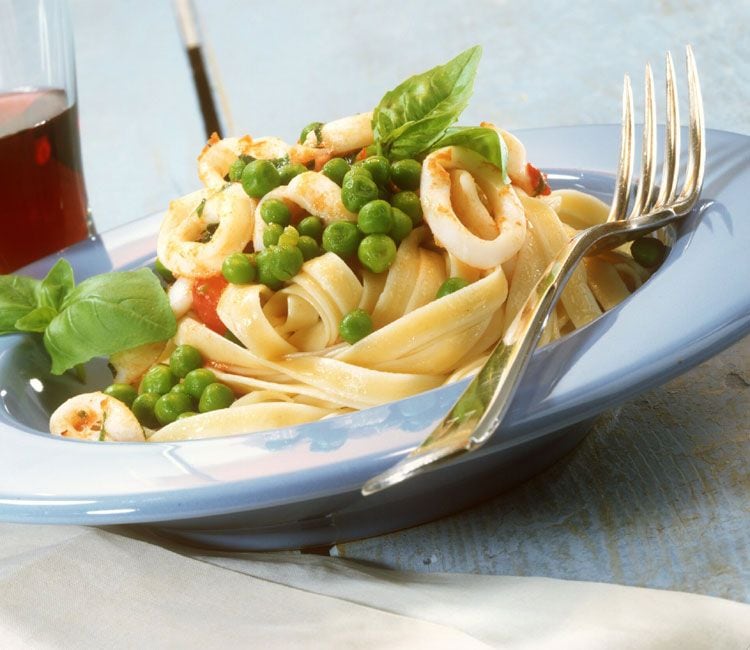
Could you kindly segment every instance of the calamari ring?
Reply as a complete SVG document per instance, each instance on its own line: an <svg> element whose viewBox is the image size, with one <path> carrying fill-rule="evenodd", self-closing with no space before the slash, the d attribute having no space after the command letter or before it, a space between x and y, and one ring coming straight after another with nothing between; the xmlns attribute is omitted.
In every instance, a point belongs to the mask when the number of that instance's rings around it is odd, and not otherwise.
<svg viewBox="0 0 750 650"><path fill-rule="evenodd" d="M333 181L323 174L312 172L305 172L294 177L287 186L283 186L276 188L264 196L256 208L253 238L254 250L259 251L264 249L263 235L266 225L260 215L261 206L268 200L278 199L290 204L297 205L307 213L319 217L325 226L334 221L356 221L357 217L344 206L341 199L341 188Z"/></svg>
<svg viewBox="0 0 750 650"><path fill-rule="evenodd" d="M504 183L499 169L474 152L461 147L449 146L438 150L427 156L424 162L420 190L424 218L432 231L437 243L462 262L475 268L484 269L494 268L511 258L522 246L526 233L526 221L523 208L513 189ZM470 173L486 200L486 204L477 197L463 195L462 205L484 210L494 223L497 233L494 238L482 238L470 230L456 213L452 200L452 188L461 192L466 192L465 188L453 188L450 171L460 169Z"/></svg>
<svg viewBox="0 0 750 650"><path fill-rule="evenodd" d="M229 255L243 250L252 237L254 213L257 202L246 194L239 184L234 183L217 191L199 190L171 202L167 213L161 225L157 241L157 254L162 263L177 276L193 278L206 277L220 273L223 261ZM216 224L217 228L206 243L198 240L207 232L207 226ZM198 209L203 204L203 210Z"/></svg>
<svg viewBox="0 0 750 650"><path fill-rule="evenodd" d="M372 119L372 112L342 118L325 124L316 132L311 130L303 143L295 145L291 148L289 154L292 161L304 164L314 161L316 172L332 157L361 149L373 143L374 139L371 123Z"/></svg>
<svg viewBox="0 0 750 650"><path fill-rule="evenodd" d="M283 158L289 154L290 146L276 137L266 137L255 139L247 135L240 138L228 138L220 139L214 132L198 158L198 176L207 188L217 188L224 185L226 176L232 163L241 155L247 155L257 159L272 159Z"/></svg>

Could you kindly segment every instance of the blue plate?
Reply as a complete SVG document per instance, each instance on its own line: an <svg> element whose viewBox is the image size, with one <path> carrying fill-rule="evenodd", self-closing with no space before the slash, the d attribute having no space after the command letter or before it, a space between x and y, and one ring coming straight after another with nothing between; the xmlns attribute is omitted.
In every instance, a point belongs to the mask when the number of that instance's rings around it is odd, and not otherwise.
<svg viewBox="0 0 750 650"><path fill-rule="evenodd" d="M151 444L100 444L54 438L46 433L48 415L67 395L108 385L110 376L103 361L90 363L86 388L69 377L50 377L43 347L29 336L0 337L0 520L38 523L147 524L164 534L195 544L233 549L299 548L372 535L420 523L470 505L526 479L572 449L581 440L595 415L686 370L730 345L750 330L750 217L747 213L747 189L750 185L750 138L726 132L709 131L706 182L700 207L679 226L669 258L642 289L592 324L536 352L501 431L483 449L448 466L366 499L358 493L364 481L395 463L417 445L458 396L465 382L332 420L259 433L206 440ZM528 130L519 134L534 162L549 172L555 187L576 187L609 197L620 129L616 125ZM96 273L139 266L152 261L160 215L144 218L64 251L80 278ZM25 272L39 277L55 262L56 255L25 268Z"/></svg>

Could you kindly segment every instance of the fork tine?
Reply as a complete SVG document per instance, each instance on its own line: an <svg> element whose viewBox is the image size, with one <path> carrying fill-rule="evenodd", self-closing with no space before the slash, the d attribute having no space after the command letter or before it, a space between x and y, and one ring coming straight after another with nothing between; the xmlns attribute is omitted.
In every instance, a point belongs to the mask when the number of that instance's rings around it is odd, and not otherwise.
<svg viewBox="0 0 750 650"><path fill-rule="evenodd" d="M628 219L632 219L648 211L653 203L655 197L654 192L656 149L656 104L654 94L654 85L653 76L650 64L646 64L644 85L645 91L645 105L640 176L635 200Z"/></svg>
<svg viewBox="0 0 750 650"><path fill-rule="evenodd" d="M686 173L686 180L680 198L690 205L694 203L700 193L702 187L705 165L705 130L702 97L696 64L692 48L688 45L686 49L688 76L690 125L689 138L689 156Z"/></svg>
<svg viewBox="0 0 750 650"><path fill-rule="evenodd" d="M625 75L624 79L622 105L622 121L620 151L616 184L613 200L607 219L608 222L624 219L631 194L632 171L633 165L634 135L633 104L631 84L629 76Z"/></svg>
<svg viewBox="0 0 750 650"><path fill-rule="evenodd" d="M665 149L663 169L660 190L657 198L655 207L659 207L673 202L677 192L678 158L680 147L679 110L674 66L671 53L667 51L666 60L667 114L665 133Z"/></svg>

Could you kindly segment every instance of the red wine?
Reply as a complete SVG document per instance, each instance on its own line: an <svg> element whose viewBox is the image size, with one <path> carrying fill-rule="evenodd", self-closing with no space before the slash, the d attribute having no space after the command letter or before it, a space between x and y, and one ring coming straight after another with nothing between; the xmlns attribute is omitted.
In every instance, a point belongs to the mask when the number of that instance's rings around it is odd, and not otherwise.
<svg viewBox="0 0 750 650"><path fill-rule="evenodd" d="M0 94L0 274L11 272L32 261L83 239L88 235L87 203L82 171L77 109L75 104L68 106L65 91L56 89L42 90Z"/></svg>

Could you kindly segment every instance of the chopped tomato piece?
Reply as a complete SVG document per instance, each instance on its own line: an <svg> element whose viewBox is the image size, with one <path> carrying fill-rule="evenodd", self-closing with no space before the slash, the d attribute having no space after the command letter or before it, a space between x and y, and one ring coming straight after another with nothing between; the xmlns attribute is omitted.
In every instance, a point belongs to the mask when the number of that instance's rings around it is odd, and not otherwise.
<svg viewBox="0 0 750 650"><path fill-rule="evenodd" d="M530 163L527 163L527 171L531 184L534 188L534 196L543 195L545 196L551 194L551 189L547 181L546 175Z"/></svg>
<svg viewBox="0 0 750 650"><path fill-rule="evenodd" d="M193 308L199 320L212 330L223 335L227 329L218 316L216 309L221 296L228 283L221 274L211 277L198 280L193 284L192 294L193 300Z"/></svg>

